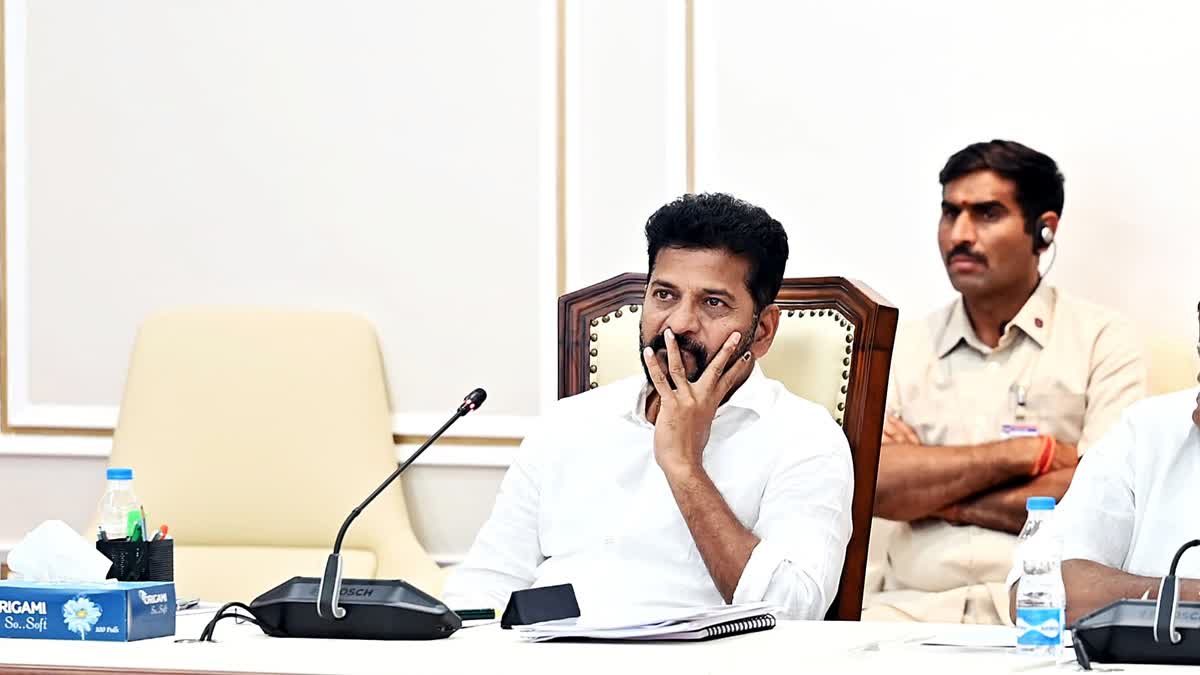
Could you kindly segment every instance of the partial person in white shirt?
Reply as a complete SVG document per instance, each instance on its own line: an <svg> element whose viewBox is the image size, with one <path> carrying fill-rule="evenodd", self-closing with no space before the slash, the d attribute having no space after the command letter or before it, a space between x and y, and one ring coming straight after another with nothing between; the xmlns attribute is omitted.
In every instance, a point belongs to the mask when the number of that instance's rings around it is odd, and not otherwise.
<svg viewBox="0 0 1200 675"><path fill-rule="evenodd" d="M824 408L791 394L781 383L768 379L755 363L769 351L779 323L778 294L788 254L787 234L764 210L722 193L683 196L656 211L646 223L649 275L641 316L640 345L645 377L632 377L558 402L526 439L504 479L493 510L464 561L451 572L442 598L452 607L504 607L511 592L535 586L572 583L583 614L637 607L683 607L766 601L778 605L789 618L820 619L835 596L851 527L852 461L845 435Z"/></svg>
<svg viewBox="0 0 1200 675"><path fill-rule="evenodd" d="M1119 599L1156 598L1162 577L1167 574L1174 555L1183 544L1200 536L1194 516L1200 509L1200 490L1196 489L1200 471L1200 389L1191 389L1147 399L1129 406L1116 426L1082 458L1070 487L1055 512L1052 529L1062 542L1062 572L1066 593L1066 617L1068 624ZM1184 554L1176 573L1183 581L1180 600L1200 602L1200 553ZM1008 577L1011 598L1015 600L1016 584L1022 572L1019 559Z"/></svg>

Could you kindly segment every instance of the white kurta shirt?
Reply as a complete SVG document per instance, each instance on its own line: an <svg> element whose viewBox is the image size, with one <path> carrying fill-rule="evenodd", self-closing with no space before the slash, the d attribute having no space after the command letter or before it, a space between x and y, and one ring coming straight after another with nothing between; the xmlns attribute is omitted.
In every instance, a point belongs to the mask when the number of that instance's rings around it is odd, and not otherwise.
<svg viewBox="0 0 1200 675"><path fill-rule="evenodd" d="M442 598L452 607L504 607L512 590L571 582L583 614L635 607L706 606L723 604L654 455L654 428L643 415L650 386L639 375L558 402L523 443L503 482L492 512L463 563L451 572ZM749 378L717 412L703 457L704 468L740 522L760 538L737 585L733 602L769 601L784 607L787 617L817 619L823 617L836 591L851 530L853 471L846 436L824 408L793 395L755 367Z"/></svg>
<svg viewBox="0 0 1200 675"><path fill-rule="evenodd" d="M1200 537L1200 526L1193 517L1200 509L1200 432L1191 419L1200 390L1192 389L1147 399L1130 406L1113 429L1082 458L1069 489L1054 514L1053 529L1062 540L1063 560L1086 559L1139 576L1158 577L1167 574L1174 553L1185 542ZM1193 551L1183 555L1177 573L1184 578L1200 578L1200 553ZM1015 566L1008 578L1009 585L1016 582L1022 570Z"/></svg>

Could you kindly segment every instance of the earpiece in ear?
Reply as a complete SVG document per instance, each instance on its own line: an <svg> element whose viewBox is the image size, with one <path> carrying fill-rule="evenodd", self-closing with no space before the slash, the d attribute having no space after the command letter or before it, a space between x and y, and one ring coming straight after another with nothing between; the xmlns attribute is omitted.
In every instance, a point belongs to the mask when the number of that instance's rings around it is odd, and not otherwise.
<svg viewBox="0 0 1200 675"><path fill-rule="evenodd" d="M1049 248L1054 239L1054 232L1044 221L1039 218L1032 233L1033 254L1039 254Z"/></svg>

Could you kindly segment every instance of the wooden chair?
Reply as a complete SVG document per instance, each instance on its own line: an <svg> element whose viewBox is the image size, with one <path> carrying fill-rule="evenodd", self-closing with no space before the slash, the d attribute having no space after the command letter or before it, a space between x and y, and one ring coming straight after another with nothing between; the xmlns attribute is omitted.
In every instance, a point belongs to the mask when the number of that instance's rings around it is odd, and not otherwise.
<svg viewBox="0 0 1200 675"><path fill-rule="evenodd" d="M829 619L858 620L860 616L889 371L898 314L897 308L862 283L838 277L785 279L776 301L782 310L779 333L761 366L768 376L783 382L793 393L826 407L845 432L852 450L855 476L853 507L853 533L847 548L839 589L828 613ZM626 273L560 297L558 313L559 364L559 398L565 397L642 372L638 354L639 310L644 299L646 274Z"/></svg>

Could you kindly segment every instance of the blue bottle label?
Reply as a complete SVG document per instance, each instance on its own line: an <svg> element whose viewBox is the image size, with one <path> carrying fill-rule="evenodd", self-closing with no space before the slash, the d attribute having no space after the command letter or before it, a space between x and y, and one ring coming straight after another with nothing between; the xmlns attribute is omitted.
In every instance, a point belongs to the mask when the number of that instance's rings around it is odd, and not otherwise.
<svg viewBox="0 0 1200 675"><path fill-rule="evenodd" d="M1016 623L1018 630L1017 646L1039 647L1044 646L1059 646L1062 642L1062 632L1064 620L1064 613L1062 608L1026 608L1018 607L1016 614Z"/></svg>

